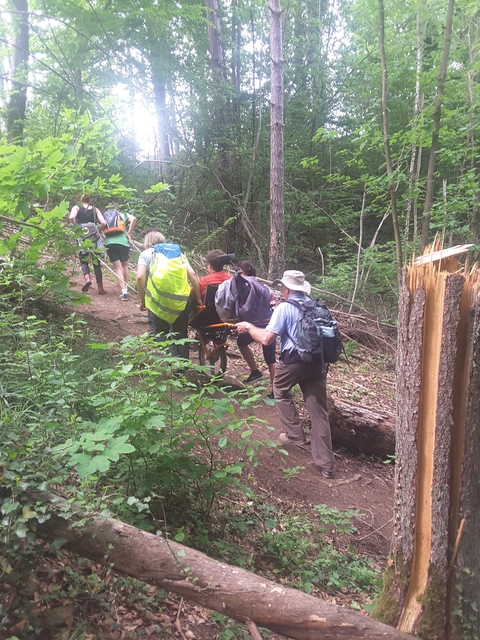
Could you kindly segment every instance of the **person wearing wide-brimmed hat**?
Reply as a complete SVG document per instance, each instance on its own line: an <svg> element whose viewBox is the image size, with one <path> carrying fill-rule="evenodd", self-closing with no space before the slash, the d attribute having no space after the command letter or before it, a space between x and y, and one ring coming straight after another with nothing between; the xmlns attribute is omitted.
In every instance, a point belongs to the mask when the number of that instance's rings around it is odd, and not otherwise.
<svg viewBox="0 0 480 640"><path fill-rule="evenodd" d="M334 470L334 456L332 448L330 427L327 407L326 374L322 363L306 362L301 359L295 345L300 310L292 304L280 304L275 309L270 321L265 329L256 327L247 322L241 322L236 325L238 333L247 333L256 341L264 345L270 345L279 335L281 356L276 369L273 385L273 391L279 419L286 432L280 434L279 439L284 444L303 445L308 444L293 397L291 390L298 383L303 393L306 408L311 418L311 441L313 462L321 471L324 477L332 478ZM311 289L310 283L306 281L303 272L296 270L286 270L280 280L274 281L274 285L282 284L282 295L285 300L291 299L300 303L308 299Z"/></svg>

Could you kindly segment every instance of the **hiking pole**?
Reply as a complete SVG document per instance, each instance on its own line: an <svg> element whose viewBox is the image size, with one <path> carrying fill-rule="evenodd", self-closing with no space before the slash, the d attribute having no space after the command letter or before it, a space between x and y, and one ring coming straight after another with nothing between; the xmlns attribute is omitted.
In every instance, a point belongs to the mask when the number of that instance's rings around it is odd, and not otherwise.
<svg viewBox="0 0 480 640"><path fill-rule="evenodd" d="M107 269L108 270L117 277L117 276L116 272L97 255L97 257L100 263L106 267ZM137 294L138 294L137 290L133 287L127 283L125 281L126 286L130 289Z"/></svg>

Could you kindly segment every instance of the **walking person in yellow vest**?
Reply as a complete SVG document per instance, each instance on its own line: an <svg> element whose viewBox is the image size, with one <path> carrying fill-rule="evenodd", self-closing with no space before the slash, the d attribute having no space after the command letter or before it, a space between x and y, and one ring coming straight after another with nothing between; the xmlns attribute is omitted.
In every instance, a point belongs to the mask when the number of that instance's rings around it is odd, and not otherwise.
<svg viewBox="0 0 480 640"><path fill-rule="evenodd" d="M140 254L138 262L136 286L140 299L140 310L149 310L149 318L153 323L157 336L161 338L170 333L174 333L176 338L187 338L190 293L192 289L192 297L200 305L202 304L198 279L179 245L165 242L165 237L161 232L151 231L145 235L144 244L145 250ZM176 346L176 355L182 358L189 359L189 345L185 344Z"/></svg>

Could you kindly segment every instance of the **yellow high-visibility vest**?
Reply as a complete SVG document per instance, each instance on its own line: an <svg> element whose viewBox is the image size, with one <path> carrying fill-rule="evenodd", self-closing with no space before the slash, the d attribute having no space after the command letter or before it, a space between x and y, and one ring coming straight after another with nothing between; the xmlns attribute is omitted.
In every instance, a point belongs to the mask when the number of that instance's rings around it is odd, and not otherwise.
<svg viewBox="0 0 480 640"><path fill-rule="evenodd" d="M177 257L170 258L160 252L155 252L154 260L149 271L145 294L145 306L158 317L170 323L174 322L187 305L190 293L190 288L187 271L187 260L184 254L180 253Z"/></svg>

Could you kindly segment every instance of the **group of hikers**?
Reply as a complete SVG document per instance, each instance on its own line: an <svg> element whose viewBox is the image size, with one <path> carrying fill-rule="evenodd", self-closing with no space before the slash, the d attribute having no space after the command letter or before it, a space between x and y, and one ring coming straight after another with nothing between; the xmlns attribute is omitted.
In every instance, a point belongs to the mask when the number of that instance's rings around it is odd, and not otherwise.
<svg viewBox="0 0 480 640"><path fill-rule="evenodd" d="M136 223L136 218L131 214L121 213L118 209L118 203L111 202L103 215L98 208L90 204L90 197L86 194L81 197L80 204L75 204L70 211L69 217L70 223L80 225L84 233L80 239L80 244L86 240L91 240L94 249L99 250L94 253L87 248L81 248L79 252L80 265L84 278L83 292L87 292L92 285L89 261L92 260L98 294L102 296L106 294L103 284L103 276L98 252L105 247L121 292L120 296L123 301L128 301L128 282L131 235Z"/></svg>
<svg viewBox="0 0 480 640"><path fill-rule="evenodd" d="M235 275L227 272L224 252L219 249L212 250L206 256L208 275L199 279L179 245L167 242L159 227L151 227L146 233L138 262L136 284L141 310L146 310L151 331L160 340L170 333L179 338L187 338L189 320L195 307L203 308L209 286L215 288L215 307L222 320L229 320L235 323L238 347L250 370L247 382L253 382L263 377L250 346L255 341L262 346L264 359L269 371L271 386L269 397L274 399L279 420L284 430L278 437L283 445L305 446L311 444L313 462L324 477L332 479L335 465L327 407L326 376L325 360L299 347L300 332L299 323L304 309L310 305L311 286L301 271L288 269L280 279L273 282L274 287L281 285L282 301L277 304L272 291L257 280L254 266L246 260L237 264ZM104 214L90 204L90 197L82 196L81 206L75 205L69 215L70 222L80 224L87 238L92 224L98 226L102 234L93 244L97 248L105 246L120 288L122 300L128 300L128 265L131 237L137 219L129 214L120 214L116 203L111 203ZM105 294L98 254L82 248L79 255L82 272L85 280L82 290L87 292L92 284L88 261L92 259L99 295ZM293 386L300 386L311 421L310 438L306 437L292 393ZM175 347L177 357L189 359L189 347L187 342ZM239 310L238 299L250 300ZM119 232L109 233L113 225L120 227ZM279 338L279 362L277 362L277 338Z"/></svg>

